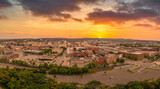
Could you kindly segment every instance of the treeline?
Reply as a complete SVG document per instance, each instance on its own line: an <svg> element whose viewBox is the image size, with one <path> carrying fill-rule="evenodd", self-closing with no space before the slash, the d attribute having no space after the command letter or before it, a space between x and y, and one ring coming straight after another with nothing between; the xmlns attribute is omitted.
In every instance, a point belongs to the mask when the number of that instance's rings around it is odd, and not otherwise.
<svg viewBox="0 0 160 89"><path fill-rule="evenodd" d="M92 62L88 64L83 67L78 67L76 64L71 67L64 66L55 64L46 64L48 63L41 64L37 66L35 66L32 64L27 63L26 61L18 60L12 60L10 63L9 59L7 59L3 58L5 59L0 59L0 62L12 64L17 65L28 67L36 68L35 72L36 71L39 73L47 74L46 73L52 74L56 74L69 75L75 75L76 73L76 75L92 72L94 72L95 68L97 71L97 69L101 69L100 70L104 68L109 68L107 63L101 64L97 64L93 62ZM123 63L125 61L122 59L117 59L118 64L119 63Z"/></svg>
<svg viewBox="0 0 160 89"><path fill-rule="evenodd" d="M106 68L110 69L108 65L109 65L108 63L98 64L97 64L93 62L92 62L88 64L83 67L78 67L76 64L71 67L64 66L60 65L52 64L46 64L48 63L41 64L37 66L33 65L35 63L33 62L34 63L29 63L25 61L21 60L12 60L10 63L9 59L8 59L2 58L4 59L0 59L0 62L7 63L11 64L18 65L26 67L30 67L38 69L34 71L36 71L40 73L46 74L47 73L52 74L56 74L69 75L73 75L77 74L75 75L83 74L91 72L94 72L96 70L101 70L105 69L107 70ZM114 62L114 67L116 64L117 63L124 63L124 59L118 59L116 60L118 61Z"/></svg>
<svg viewBox="0 0 160 89"><path fill-rule="evenodd" d="M78 74L88 73L89 69L87 66L83 67L79 67L76 65L74 65L71 67L62 66L62 65L59 66L55 64L49 64L46 63L42 64L38 66L40 69L44 69L48 70L48 73L51 74L60 74L67 75L65 74L69 75Z"/></svg>
<svg viewBox="0 0 160 89"><path fill-rule="evenodd" d="M126 84L119 84L113 87L109 86L107 86L98 81L94 80L89 82L86 84L80 84L73 82L69 83L63 82L59 83L53 79L47 78L44 74L40 73L36 73L34 70L30 69L20 69L18 68L10 69L7 67L5 68L0 68L0 87L6 89L160 89L160 79L158 79L155 81L151 81L149 82L148 80L144 81L133 81L129 82Z"/></svg>
<svg viewBox="0 0 160 89"><path fill-rule="evenodd" d="M142 81L133 81L129 82L126 84L119 84L113 87L107 86L98 81L94 80L89 82L90 83L85 84L85 86L81 89L160 89L160 79L155 80L157 81L153 81L149 82L148 80Z"/></svg>
<svg viewBox="0 0 160 89"><path fill-rule="evenodd" d="M9 59L5 58L1 58L0 61L0 62L5 63L13 64L23 66L30 66L26 61L18 60L12 60L10 63Z"/></svg>
<svg viewBox="0 0 160 89"><path fill-rule="evenodd" d="M98 67L98 64L97 64L93 62L92 62L88 64L83 67L78 67L77 64L76 64L71 67L64 66L55 64L46 64L48 63L41 64L37 67L42 70L42 69L47 71L46 72L48 71L49 74L55 74L70 75L75 75L76 74L77 75L87 73L92 69Z"/></svg>
<svg viewBox="0 0 160 89"><path fill-rule="evenodd" d="M57 54L57 52L53 51L52 51L51 47L50 49L45 49L39 53L39 55L50 54Z"/></svg>
<svg viewBox="0 0 160 89"><path fill-rule="evenodd" d="M15 64L23 66L28 66L30 65L26 62L21 60L12 60L12 63Z"/></svg>
<svg viewBox="0 0 160 89"><path fill-rule="evenodd" d="M58 55L58 56L62 56L65 51L67 48L65 47L59 47L63 49L61 53L59 54Z"/></svg>
<svg viewBox="0 0 160 89"><path fill-rule="evenodd" d="M10 63L9 59L4 58L0 59L0 62L5 63L7 63L17 65L36 68L38 69L34 71L40 70L39 71L41 72L39 73L44 73L44 74L48 72L50 74L59 74L66 75L81 74L87 73L90 71L88 70L97 66L97 64L93 63L89 63L89 64L83 67L78 67L76 64L71 67L63 66L61 65L59 66L55 64L46 64L48 63L41 64L37 66L34 66L29 64L25 61L19 60L12 60Z"/></svg>
<svg viewBox="0 0 160 89"><path fill-rule="evenodd" d="M5 63L9 63L9 59L5 58L1 58L0 61L1 62Z"/></svg>

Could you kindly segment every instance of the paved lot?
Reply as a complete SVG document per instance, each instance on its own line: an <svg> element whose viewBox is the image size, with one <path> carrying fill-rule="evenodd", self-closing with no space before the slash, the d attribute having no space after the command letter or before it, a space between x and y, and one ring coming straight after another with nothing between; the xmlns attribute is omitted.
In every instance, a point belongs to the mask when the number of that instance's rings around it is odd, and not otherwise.
<svg viewBox="0 0 160 89"><path fill-rule="evenodd" d="M77 82L83 84L88 83L88 82L93 80L97 80L103 83L104 84L108 85L113 86L117 84L124 84L130 81L134 81L136 80L141 81L151 79L153 78L156 79L160 78L160 70L150 69L145 69L149 67L154 67L155 65L151 63L145 63L141 61L128 61L132 63L133 64L122 66L124 67L117 67L112 70L112 71L101 71L94 74L86 74L82 76L84 77L79 76L81 75L76 76L78 75L71 76L57 75L57 77L55 79L59 82ZM0 67L4 67L9 66L11 68L17 67L20 68L25 68L27 67L23 67L9 64L1 63L0 62ZM53 75L46 75L49 77L53 78ZM134 72L134 73L129 72L127 71L128 69ZM156 67L156 69L160 69L160 67ZM137 68L137 65L141 66ZM113 77L113 79L110 79L110 77ZM107 73L105 74L104 72L105 72Z"/></svg>
<svg viewBox="0 0 160 89"><path fill-rule="evenodd" d="M137 69L136 69L135 65L127 65L120 68L121 67L114 68L112 71L104 71L98 72L94 74L89 74L83 75L82 79L79 74L79 76L75 75L73 76L69 76L57 75L57 78L54 78L59 82L77 82L83 84L88 83L88 82L93 80L97 80L107 85L113 86L120 83L123 84L124 84L130 81L134 81L136 80L141 81L151 79L153 78L156 79L160 78L160 71L151 69L146 69L146 67L151 66L153 65L150 63L136 62L134 62L142 65L140 65L141 67ZM131 69L135 73L131 73L126 70ZM53 78L53 75L49 75L47 76ZM110 79L111 75L113 78L114 79ZM105 72L107 73L105 74L104 72Z"/></svg>

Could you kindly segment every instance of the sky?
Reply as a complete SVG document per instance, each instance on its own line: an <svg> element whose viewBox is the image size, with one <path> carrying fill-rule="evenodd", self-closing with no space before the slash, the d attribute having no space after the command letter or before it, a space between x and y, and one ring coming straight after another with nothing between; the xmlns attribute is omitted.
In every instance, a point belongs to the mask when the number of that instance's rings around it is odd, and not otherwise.
<svg viewBox="0 0 160 89"><path fill-rule="evenodd" d="M160 40L160 0L0 0L0 39L5 39L28 38L120 38L128 39L151 40Z"/></svg>

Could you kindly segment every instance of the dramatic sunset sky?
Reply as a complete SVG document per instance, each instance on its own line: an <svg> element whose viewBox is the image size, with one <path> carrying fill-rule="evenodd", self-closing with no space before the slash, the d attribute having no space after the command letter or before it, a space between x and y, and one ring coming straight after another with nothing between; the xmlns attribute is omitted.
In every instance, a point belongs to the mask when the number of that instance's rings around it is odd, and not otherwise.
<svg viewBox="0 0 160 89"><path fill-rule="evenodd" d="M29 38L55 38L59 37L68 38L117 38L133 39L156 40L160 40L160 0L0 0L0 39Z"/></svg>

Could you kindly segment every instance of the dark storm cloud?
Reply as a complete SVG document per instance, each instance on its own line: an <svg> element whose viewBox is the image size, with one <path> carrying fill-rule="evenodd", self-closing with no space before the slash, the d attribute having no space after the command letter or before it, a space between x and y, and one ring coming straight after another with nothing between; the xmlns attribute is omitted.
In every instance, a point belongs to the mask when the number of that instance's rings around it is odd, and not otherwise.
<svg viewBox="0 0 160 89"><path fill-rule="evenodd" d="M160 24L160 0L132 0L128 2L125 2L125 0L115 0L115 1L117 4L113 7L114 9L114 11L109 10L111 11L105 10L107 11L105 11L101 9L93 11L95 12L90 12L87 16L86 20L92 21L96 24L116 24L114 23L118 24L125 23L129 21L134 21L138 20L147 19L149 21L157 23L155 24Z"/></svg>
<svg viewBox="0 0 160 89"><path fill-rule="evenodd" d="M117 4L115 7L118 11L124 11L122 10L127 11L127 10L130 11L137 9L142 8L144 9L145 8L155 10L159 12L160 10L160 0L130 0L133 2L125 2L125 0L115 0Z"/></svg>
<svg viewBox="0 0 160 89"><path fill-rule="evenodd" d="M78 11L82 8L79 7L79 4L94 4L99 2L100 1L104 1L102 0L17 0L22 4L23 8L27 11L29 11L35 16L41 16L46 17L54 21L55 20L62 21L72 17L69 13L66 12L69 12Z"/></svg>
<svg viewBox="0 0 160 89"><path fill-rule="evenodd" d="M7 0L0 0L0 9L7 7L9 7L13 5Z"/></svg>
<svg viewBox="0 0 160 89"><path fill-rule="evenodd" d="M99 23L106 24L112 24L114 23L119 24L124 23L128 21L136 20L145 19L152 17L154 17L158 16L158 12L157 14L155 11L148 9L137 9L132 12L129 13L123 12L107 11L104 11L100 9L99 10L95 10L94 12L89 13L87 18L85 19L91 21L92 21L96 24L101 24Z"/></svg>
<svg viewBox="0 0 160 89"><path fill-rule="evenodd" d="M0 10L1 10L8 7L12 6L12 4L7 0L0 0ZM8 17L4 15L0 15L0 20L8 19Z"/></svg>
<svg viewBox="0 0 160 89"><path fill-rule="evenodd" d="M158 10L160 9L160 0L139 0L132 3L132 5L136 7L146 7Z"/></svg>

